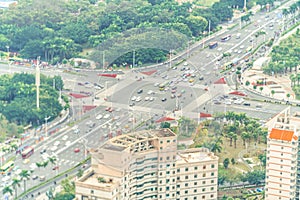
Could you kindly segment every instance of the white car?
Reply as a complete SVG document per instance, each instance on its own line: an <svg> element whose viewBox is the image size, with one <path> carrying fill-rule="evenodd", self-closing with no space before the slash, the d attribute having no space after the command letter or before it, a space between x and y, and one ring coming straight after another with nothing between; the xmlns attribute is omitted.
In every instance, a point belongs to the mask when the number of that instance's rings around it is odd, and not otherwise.
<svg viewBox="0 0 300 200"><path fill-rule="evenodd" d="M68 135L64 135L62 138L63 141L64 139L64 141L68 139Z"/></svg>
<svg viewBox="0 0 300 200"><path fill-rule="evenodd" d="M149 101L150 97L146 96L145 99L145 101Z"/></svg>
<svg viewBox="0 0 300 200"><path fill-rule="evenodd" d="M100 114L96 116L96 119L99 120L103 118L103 115Z"/></svg>
<svg viewBox="0 0 300 200"><path fill-rule="evenodd" d="M150 97L149 100L150 101L154 101L154 97Z"/></svg>
<svg viewBox="0 0 300 200"><path fill-rule="evenodd" d="M135 99L136 102L140 102L142 100L140 96Z"/></svg>
<svg viewBox="0 0 300 200"><path fill-rule="evenodd" d="M150 90L146 93L149 95L154 94L154 91Z"/></svg>
<svg viewBox="0 0 300 200"><path fill-rule="evenodd" d="M60 143L60 141L55 141L54 146L58 146Z"/></svg>
<svg viewBox="0 0 300 200"><path fill-rule="evenodd" d="M55 151L59 148L57 146L53 146L50 150L53 151Z"/></svg>
<svg viewBox="0 0 300 200"><path fill-rule="evenodd" d="M102 118L107 119L110 117L110 114L105 114L107 115L103 115L105 116Z"/></svg>
<svg viewBox="0 0 300 200"><path fill-rule="evenodd" d="M243 49L244 47L244 45L242 45L241 44L240 49Z"/></svg>
<svg viewBox="0 0 300 200"><path fill-rule="evenodd" d="M71 141L67 141L65 144L65 146L70 146L71 145Z"/></svg>
<svg viewBox="0 0 300 200"><path fill-rule="evenodd" d="M133 101L134 101L138 98L135 96L134 96L130 99Z"/></svg>

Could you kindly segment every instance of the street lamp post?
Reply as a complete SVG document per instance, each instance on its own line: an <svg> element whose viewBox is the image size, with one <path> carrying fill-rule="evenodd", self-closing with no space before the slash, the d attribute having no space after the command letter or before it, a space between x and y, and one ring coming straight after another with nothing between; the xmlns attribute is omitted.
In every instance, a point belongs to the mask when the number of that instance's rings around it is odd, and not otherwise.
<svg viewBox="0 0 300 200"><path fill-rule="evenodd" d="M11 73L10 65L9 60L10 55L9 50L10 47L8 45L6 46L7 50L7 61L9 69L9 73Z"/></svg>
<svg viewBox="0 0 300 200"><path fill-rule="evenodd" d="M48 129L47 124L48 120L52 117L50 116L46 117L45 118L45 135L48 136Z"/></svg>

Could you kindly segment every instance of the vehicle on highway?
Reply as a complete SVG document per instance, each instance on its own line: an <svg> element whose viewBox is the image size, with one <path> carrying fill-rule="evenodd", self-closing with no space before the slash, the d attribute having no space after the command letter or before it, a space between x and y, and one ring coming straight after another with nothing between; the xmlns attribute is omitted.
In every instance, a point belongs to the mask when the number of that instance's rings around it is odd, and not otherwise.
<svg viewBox="0 0 300 200"><path fill-rule="evenodd" d="M43 148L40 152L40 154L42 154L46 153L47 149L45 148Z"/></svg>
<svg viewBox="0 0 300 200"><path fill-rule="evenodd" d="M142 100L140 96L138 96L135 101L138 102L140 102Z"/></svg>
<svg viewBox="0 0 300 200"><path fill-rule="evenodd" d="M209 49L213 49L217 47L218 46L218 42L214 41L216 42L210 42L208 46L209 46Z"/></svg>
<svg viewBox="0 0 300 200"><path fill-rule="evenodd" d="M24 150L23 151L21 154L23 159L25 159L31 156L34 152L34 148L31 146L28 147Z"/></svg>
<svg viewBox="0 0 300 200"><path fill-rule="evenodd" d="M135 101L137 98L138 97L134 96L131 98L131 101Z"/></svg>
<svg viewBox="0 0 300 200"><path fill-rule="evenodd" d="M59 166L55 166L51 169L54 170L58 170L59 168Z"/></svg>
<svg viewBox="0 0 300 200"><path fill-rule="evenodd" d="M96 119L99 120L103 118L103 116L104 115L100 114L96 116Z"/></svg>
<svg viewBox="0 0 300 200"><path fill-rule="evenodd" d="M154 101L154 97L150 97L149 100L150 101Z"/></svg>
<svg viewBox="0 0 300 200"><path fill-rule="evenodd" d="M245 106L249 106L252 105L248 102L244 102L243 105Z"/></svg>
<svg viewBox="0 0 300 200"><path fill-rule="evenodd" d="M55 141L53 145L55 146L59 146L60 142L61 141Z"/></svg>
<svg viewBox="0 0 300 200"><path fill-rule="evenodd" d="M167 101L167 98L162 98L161 101L163 102Z"/></svg>
<svg viewBox="0 0 300 200"><path fill-rule="evenodd" d="M200 75L199 78L200 82L202 80L204 80L204 76L202 75Z"/></svg>
<svg viewBox="0 0 300 200"><path fill-rule="evenodd" d="M143 89L139 89L137 92L137 94L139 94L143 93Z"/></svg>
<svg viewBox="0 0 300 200"><path fill-rule="evenodd" d="M79 134L80 132L80 130L79 129L75 129L74 132L75 134Z"/></svg>
<svg viewBox="0 0 300 200"><path fill-rule="evenodd" d="M231 39L231 35L227 35L221 38L221 42L225 42Z"/></svg>
<svg viewBox="0 0 300 200"><path fill-rule="evenodd" d="M62 140L66 141L68 139L68 135L64 135L62 138Z"/></svg>
<svg viewBox="0 0 300 200"><path fill-rule="evenodd" d="M147 101L149 101L150 97L146 96L144 100Z"/></svg>
<svg viewBox="0 0 300 200"><path fill-rule="evenodd" d="M128 105L131 107L132 107L136 104L133 102Z"/></svg>
<svg viewBox="0 0 300 200"><path fill-rule="evenodd" d="M79 148L75 148L74 151L74 153L76 153L80 152L80 149Z"/></svg>
<svg viewBox="0 0 300 200"><path fill-rule="evenodd" d="M237 33L236 38L236 39L240 39L241 33Z"/></svg>
<svg viewBox="0 0 300 200"><path fill-rule="evenodd" d="M28 164L30 161L30 159L25 159L23 162L23 164Z"/></svg>
<svg viewBox="0 0 300 200"><path fill-rule="evenodd" d="M8 162L2 166L1 165L0 172L2 174L8 174L6 173L11 172L14 167L14 163L15 165L14 161L10 161Z"/></svg>
<svg viewBox="0 0 300 200"><path fill-rule="evenodd" d="M50 150L53 151L55 151L59 148L57 146L53 146Z"/></svg>
<svg viewBox="0 0 300 200"><path fill-rule="evenodd" d="M38 178L38 176L37 175L33 175L32 178L32 180L37 180Z"/></svg>
<svg viewBox="0 0 300 200"><path fill-rule="evenodd" d="M160 91L164 91L166 86L169 84L169 81L166 81L160 84L159 85L159 89Z"/></svg>
<svg viewBox="0 0 300 200"><path fill-rule="evenodd" d="M110 114L107 114L103 116L104 119L108 119L110 116Z"/></svg>
<svg viewBox="0 0 300 200"><path fill-rule="evenodd" d="M106 106L105 111L109 111L111 108L112 107L107 107Z"/></svg>
<svg viewBox="0 0 300 200"><path fill-rule="evenodd" d="M40 176L39 179L41 181L45 181L46 177L44 176Z"/></svg>

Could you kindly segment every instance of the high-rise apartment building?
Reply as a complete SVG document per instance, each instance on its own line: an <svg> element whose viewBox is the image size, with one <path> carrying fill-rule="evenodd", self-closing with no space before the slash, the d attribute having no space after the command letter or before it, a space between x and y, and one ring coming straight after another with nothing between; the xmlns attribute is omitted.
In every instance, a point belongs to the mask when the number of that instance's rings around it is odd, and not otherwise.
<svg viewBox="0 0 300 200"><path fill-rule="evenodd" d="M205 148L190 149L182 151L177 151L177 136L170 129L162 129L158 130L147 130L121 135L111 139L92 153L91 168L84 173L84 175L75 181L76 189L76 199L81 200L91 199L112 200L139 200L156 199L162 200L166 199L179 200L188 200L217 199L218 157Z"/></svg>
<svg viewBox="0 0 300 200"><path fill-rule="evenodd" d="M269 123L270 126L269 131L267 147L266 177L266 183L265 200L294 200L299 199L299 168L299 159L298 155L299 151L299 144L298 137L300 121L300 115L298 114L291 115L289 107L280 113L272 119Z"/></svg>

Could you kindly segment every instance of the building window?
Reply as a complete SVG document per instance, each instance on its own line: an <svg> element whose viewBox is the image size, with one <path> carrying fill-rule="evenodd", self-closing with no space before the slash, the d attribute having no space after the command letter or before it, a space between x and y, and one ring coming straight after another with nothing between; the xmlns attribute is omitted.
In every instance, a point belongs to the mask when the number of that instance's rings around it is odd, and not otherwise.
<svg viewBox="0 0 300 200"><path fill-rule="evenodd" d="M205 196L203 194L202 199L205 199Z"/></svg>
<svg viewBox="0 0 300 200"><path fill-rule="evenodd" d="M162 180L160 180L160 184L162 184Z"/></svg>
<svg viewBox="0 0 300 200"><path fill-rule="evenodd" d="M164 147L160 147L160 150L164 149L162 148Z"/></svg>
<svg viewBox="0 0 300 200"><path fill-rule="evenodd" d="M212 171L211 176L214 176L214 172L213 173Z"/></svg>
<svg viewBox="0 0 300 200"><path fill-rule="evenodd" d="M163 141L160 141L160 144L163 144Z"/></svg>
<svg viewBox="0 0 300 200"><path fill-rule="evenodd" d="M194 182L195 187L197 184L197 182Z"/></svg>
<svg viewBox="0 0 300 200"><path fill-rule="evenodd" d="M160 161L164 160L162 159L164 158L160 157Z"/></svg>
<svg viewBox="0 0 300 200"><path fill-rule="evenodd" d="M197 175L194 175L194 178L197 178Z"/></svg>
<svg viewBox="0 0 300 200"><path fill-rule="evenodd" d="M214 183L214 180L211 180L211 183Z"/></svg>
<svg viewBox="0 0 300 200"><path fill-rule="evenodd" d="M206 173L203 173L203 177L206 177Z"/></svg>
<svg viewBox="0 0 300 200"><path fill-rule="evenodd" d="M94 190L91 190L91 194L94 194Z"/></svg>
<svg viewBox="0 0 300 200"><path fill-rule="evenodd" d="M188 168L185 168L185 171L188 171Z"/></svg>
<svg viewBox="0 0 300 200"><path fill-rule="evenodd" d="M162 191L162 188L159 188L160 191Z"/></svg>
<svg viewBox="0 0 300 200"><path fill-rule="evenodd" d="M213 164L212 163L211 168L214 168L216 166Z"/></svg>
<svg viewBox="0 0 300 200"><path fill-rule="evenodd" d="M197 197L192 198L195 200L197 200Z"/></svg>
<svg viewBox="0 0 300 200"><path fill-rule="evenodd" d="M195 168L194 166L194 170L198 170L198 169L197 165Z"/></svg>
<svg viewBox="0 0 300 200"><path fill-rule="evenodd" d="M168 171L165 173L169 175L170 173L170 171Z"/></svg>
<svg viewBox="0 0 300 200"><path fill-rule="evenodd" d="M202 188L202 192L205 192L205 188Z"/></svg>
<svg viewBox="0 0 300 200"><path fill-rule="evenodd" d="M188 176L185 176L185 179L188 179Z"/></svg>
<svg viewBox="0 0 300 200"><path fill-rule="evenodd" d="M211 190L214 190L214 187L211 187Z"/></svg>
<svg viewBox="0 0 300 200"><path fill-rule="evenodd" d="M177 172L180 172L180 169L177 169Z"/></svg>
<svg viewBox="0 0 300 200"><path fill-rule="evenodd" d="M206 181L202 181L202 184L206 184Z"/></svg>
<svg viewBox="0 0 300 200"><path fill-rule="evenodd" d="M160 172L160 176L162 176L162 172Z"/></svg>
<svg viewBox="0 0 300 200"><path fill-rule="evenodd" d="M197 193L197 189L194 189L194 193Z"/></svg>
<svg viewBox="0 0 300 200"><path fill-rule="evenodd" d="M185 183L185 187L188 187L188 183Z"/></svg>
<svg viewBox="0 0 300 200"><path fill-rule="evenodd" d="M209 196L212 198L215 196L212 194Z"/></svg>
<svg viewBox="0 0 300 200"><path fill-rule="evenodd" d="M203 169L206 169L206 166L204 164Z"/></svg>
<svg viewBox="0 0 300 200"><path fill-rule="evenodd" d="M177 177L177 180L180 180L180 177Z"/></svg>
<svg viewBox="0 0 300 200"><path fill-rule="evenodd" d="M169 191L169 188L171 187L167 186L166 189L166 191Z"/></svg>
<svg viewBox="0 0 300 200"><path fill-rule="evenodd" d="M185 194L188 194L188 190L185 190Z"/></svg>
<svg viewBox="0 0 300 200"><path fill-rule="evenodd" d="M171 159L169 158L171 157L167 156L167 160Z"/></svg>
<svg viewBox="0 0 300 200"><path fill-rule="evenodd" d="M170 143L170 140L167 140L167 143Z"/></svg>

